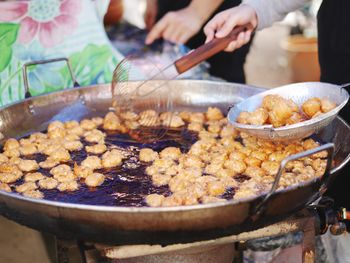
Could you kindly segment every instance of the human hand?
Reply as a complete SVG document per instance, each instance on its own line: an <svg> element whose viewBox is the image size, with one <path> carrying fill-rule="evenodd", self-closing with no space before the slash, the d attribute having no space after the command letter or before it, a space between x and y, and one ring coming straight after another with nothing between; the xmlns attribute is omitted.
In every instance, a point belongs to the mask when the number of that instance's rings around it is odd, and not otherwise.
<svg viewBox="0 0 350 263"><path fill-rule="evenodd" d="M157 0L147 0L146 10L144 16L144 20L146 27L146 29L151 30L152 27L154 26L157 14L158 9Z"/></svg>
<svg viewBox="0 0 350 263"><path fill-rule="evenodd" d="M256 27L258 22L256 13L255 9L248 5L243 5L236 7L232 8L219 13L212 19L208 22L204 28L204 32L207 37L206 42L208 42L215 38L222 38L228 35L236 26L243 25L249 23L253 26L252 29L248 29L248 30L239 34L236 41L232 41L227 47L224 51L233 51L239 48L249 42L251 37L252 32Z"/></svg>
<svg viewBox="0 0 350 263"><path fill-rule="evenodd" d="M146 39L146 44L152 44L156 39L161 38L179 44L184 44L201 29L207 18L201 16L195 9L190 6L185 8L177 11L168 12L160 21L159 20L149 33Z"/></svg>

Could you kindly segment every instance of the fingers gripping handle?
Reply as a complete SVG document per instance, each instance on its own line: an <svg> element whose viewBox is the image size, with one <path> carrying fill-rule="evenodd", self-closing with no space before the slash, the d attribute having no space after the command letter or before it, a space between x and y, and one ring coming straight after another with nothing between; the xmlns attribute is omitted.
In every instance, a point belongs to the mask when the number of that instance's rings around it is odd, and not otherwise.
<svg viewBox="0 0 350 263"><path fill-rule="evenodd" d="M179 74L181 74L187 71L202 62L223 50L229 45L229 43L237 39L238 35L242 32L254 29L251 24L245 24L247 25L239 26L235 27L230 34L225 37L221 38L216 38L209 42L199 47L188 54L179 59L175 62L175 66Z"/></svg>

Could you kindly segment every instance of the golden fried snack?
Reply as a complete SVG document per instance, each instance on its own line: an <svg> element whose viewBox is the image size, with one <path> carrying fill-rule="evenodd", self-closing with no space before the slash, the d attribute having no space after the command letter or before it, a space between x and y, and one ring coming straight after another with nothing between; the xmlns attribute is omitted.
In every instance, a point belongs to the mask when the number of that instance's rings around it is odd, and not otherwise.
<svg viewBox="0 0 350 263"><path fill-rule="evenodd" d="M0 191L11 192L12 192L11 188L8 184L4 183L0 183Z"/></svg>
<svg viewBox="0 0 350 263"><path fill-rule="evenodd" d="M102 125L104 120L102 119L104 118L99 117L95 117L91 119L95 124L97 127Z"/></svg>
<svg viewBox="0 0 350 263"><path fill-rule="evenodd" d="M0 163L4 163L9 161L9 158L5 155L2 153L0 153Z"/></svg>
<svg viewBox="0 0 350 263"><path fill-rule="evenodd" d="M27 173L24 177L24 181L27 182L35 182L40 180L46 177L42 174L43 173L37 172L33 173Z"/></svg>
<svg viewBox="0 0 350 263"><path fill-rule="evenodd" d="M224 166L225 168L229 169L238 174L243 174L247 167L244 161L240 160L234 160L228 159L230 160L225 161Z"/></svg>
<svg viewBox="0 0 350 263"><path fill-rule="evenodd" d="M286 120L286 124L289 125L295 124L306 120L300 113L296 112L294 112L291 117L290 117Z"/></svg>
<svg viewBox="0 0 350 263"><path fill-rule="evenodd" d="M172 177L169 175L158 173L156 173L151 176L153 184L156 186L160 186L167 185L170 181Z"/></svg>
<svg viewBox="0 0 350 263"><path fill-rule="evenodd" d="M221 195L225 192L226 188L224 184L220 181L211 181L213 182L208 182L207 186L208 192L210 196L217 196Z"/></svg>
<svg viewBox="0 0 350 263"><path fill-rule="evenodd" d="M72 120L73 121L68 121L64 123L64 128L68 130L71 129L72 129L79 126L79 122Z"/></svg>
<svg viewBox="0 0 350 263"><path fill-rule="evenodd" d="M22 193L23 195L23 196L31 198L39 199L43 199L44 198L44 194L41 191L37 190L28 190L30 191L26 191Z"/></svg>
<svg viewBox="0 0 350 263"><path fill-rule="evenodd" d="M188 125L187 129L191 131L200 132L203 128L203 124L199 122L192 122Z"/></svg>
<svg viewBox="0 0 350 263"><path fill-rule="evenodd" d="M161 158L166 159L177 160L181 155L181 150L179 148L173 147L168 147L164 149L159 154Z"/></svg>
<svg viewBox="0 0 350 263"><path fill-rule="evenodd" d="M215 121L220 120L224 118L224 116L220 109L215 107L209 107L206 113L206 117L208 121Z"/></svg>
<svg viewBox="0 0 350 263"><path fill-rule="evenodd" d="M203 196L201 199L201 200L203 204L210 203L224 202L227 200L225 199L212 196Z"/></svg>
<svg viewBox="0 0 350 263"><path fill-rule="evenodd" d="M47 178L44 178L38 181L38 185L40 188L49 190L54 189L58 186L58 181L56 179L49 177L45 177Z"/></svg>
<svg viewBox="0 0 350 263"><path fill-rule="evenodd" d="M62 182L58 185L57 189L62 192L67 191L74 191L78 190L79 186L79 184L75 181L68 181L66 182Z"/></svg>
<svg viewBox="0 0 350 263"><path fill-rule="evenodd" d="M143 111L139 114L139 118L138 122L143 126L155 126L159 125L159 117L157 112L153 110L145 110L147 111Z"/></svg>
<svg viewBox="0 0 350 263"><path fill-rule="evenodd" d="M98 143L100 144L96 144L91 146L86 146L85 149L87 153L97 154L101 154L105 152L107 150L107 146L104 144Z"/></svg>
<svg viewBox="0 0 350 263"><path fill-rule="evenodd" d="M39 166L44 169L50 169L54 167L60 163L58 161L53 159L49 157L44 161L39 163Z"/></svg>
<svg viewBox="0 0 350 263"><path fill-rule="evenodd" d="M6 151L12 150L14 149L18 149L20 146L19 142L15 139L11 138L7 140L4 145L3 150Z"/></svg>
<svg viewBox="0 0 350 263"><path fill-rule="evenodd" d="M85 139L87 142L94 143L104 143L104 141L106 134L101 131L97 130L91 130L93 131L89 131L85 133L84 134Z"/></svg>
<svg viewBox="0 0 350 263"><path fill-rule="evenodd" d="M149 148L144 148L140 150L139 157L140 161L145 162L152 162L159 157L158 153Z"/></svg>
<svg viewBox="0 0 350 263"><path fill-rule="evenodd" d="M336 107L336 104L328 99L327 98L323 98L322 100L321 98L321 109L323 113L326 113L332 110Z"/></svg>
<svg viewBox="0 0 350 263"><path fill-rule="evenodd" d="M21 193L37 189L37 186L35 182L26 182L20 185L15 187L15 191L19 193Z"/></svg>
<svg viewBox="0 0 350 263"><path fill-rule="evenodd" d="M269 116L268 112L264 109L262 108L258 108L258 109L250 113L247 120L248 122L248 124L255 125L261 125L265 124L269 117Z"/></svg>
<svg viewBox="0 0 350 263"><path fill-rule="evenodd" d="M88 156L85 160L81 162L81 166L89 168L93 170L97 169L101 169L102 167L102 163L100 158L96 156Z"/></svg>
<svg viewBox="0 0 350 263"><path fill-rule="evenodd" d="M75 163L74 166L74 170L73 170L76 177L83 178L89 177L88 176L93 174L93 169L87 167L81 166L80 166Z"/></svg>
<svg viewBox="0 0 350 263"><path fill-rule="evenodd" d="M96 187L102 185L105 179L105 176L103 174L99 173L94 173L90 175L88 175L85 179L85 184L90 187Z"/></svg>
<svg viewBox="0 0 350 263"><path fill-rule="evenodd" d="M18 168L22 171L26 172L35 171L39 169L39 167L38 163L34 160L21 160L18 165Z"/></svg>
<svg viewBox="0 0 350 263"><path fill-rule="evenodd" d="M102 166L105 168L110 168L118 166L122 163L123 157L122 153L119 151L115 149L113 149L113 150L105 152L102 156Z"/></svg>
<svg viewBox="0 0 350 263"><path fill-rule="evenodd" d="M199 123L203 124L205 121L205 115L203 113L199 112L194 112L196 113L191 113L190 115L189 122L194 123L192 122Z"/></svg>
<svg viewBox="0 0 350 263"><path fill-rule="evenodd" d="M94 121L87 119L82 119L84 120L80 121L80 127L84 129L85 130L89 130L87 131L92 130L97 128L97 127L96 123Z"/></svg>
<svg viewBox="0 0 350 263"><path fill-rule="evenodd" d="M314 98L316 97L308 99L306 102L305 101L302 105L302 109L305 114L310 118L312 118L316 113L321 111L321 102L319 98Z"/></svg>
<svg viewBox="0 0 350 263"><path fill-rule="evenodd" d="M49 158L55 161L62 162L66 162L70 160L71 158L69 153L66 149L62 148L60 148L50 154Z"/></svg>
<svg viewBox="0 0 350 263"><path fill-rule="evenodd" d="M243 111L241 112L240 112L239 116L238 116L236 121L239 123L244 124L250 124L249 122L250 116L251 114L249 112Z"/></svg>
<svg viewBox="0 0 350 263"><path fill-rule="evenodd" d="M145 200L148 206L153 207L158 207L162 206L162 203L165 198L163 195L155 194L151 194L147 196L146 196Z"/></svg>
<svg viewBox="0 0 350 263"><path fill-rule="evenodd" d="M83 144L78 140L71 140L67 139L68 135L67 135L64 142L62 143L64 144L62 144L65 149L69 151L78 151L82 149L83 148Z"/></svg>
<svg viewBox="0 0 350 263"><path fill-rule="evenodd" d="M105 117L103 123L103 129L108 130L115 130L124 133L127 131L126 127L123 125L122 124L120 119L115 113L111 112L109 112Z"/></svg>
<svg viewBox="0 0 350 263"><path fill-rule="evenodd" d="M30 155L32 155L38 152L37 147L33 144L31 143L20 147L19 150L20 150L20 154L23 156Z"/></svg>
<svg viewBox="0 0 350 263"><path fill-rule="evenodd" d="M19 157L20 155L20 153L19 148L15 148L13 149L9 149L3 152L4 155L10 158L15 157Z"/></svg>

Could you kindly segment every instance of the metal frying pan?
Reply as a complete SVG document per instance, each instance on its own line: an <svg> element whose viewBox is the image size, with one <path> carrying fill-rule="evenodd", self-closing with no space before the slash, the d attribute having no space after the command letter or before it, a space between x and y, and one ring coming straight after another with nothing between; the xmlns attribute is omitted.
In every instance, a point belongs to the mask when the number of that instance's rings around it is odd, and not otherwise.
<svg viewBox="0 0 350 263"><path fill-rule="evenodd" d="M343 87L348 86L349 85L340 86L326 83L314 82L306 82L287 85L265 91L249 98L236 105L230 109L228 116L229 121L236 129L257 137L277 141L285 141L304 138L316 133L331 123L337 115L341 109L345 106L349 99L349 94ZM295 124L276 128L272 127L272 125L248 125L235 122L240 112L245 111L251 112L258 108L262 103L263 98L270 94L276 94L288 99L293 100L296 104L300 106L308 99L314 97L327 98L336 103L337 107L330 111L312 119Z"/></svg>
<svg viewBox="0 0 350 263"><path fill-rule="evenodd" d="M280 191L273 191L263 196L236 201L191 206L154 208L146 207L117 207L75 204L31 199L15 194L0 192L0 213L6 217L19 223L38 230L52 233L62 238L91 241L110 242L116 244L132 244L149 243L168 244L210 239L259 228L284 218L317 198L323 181L315 180ZM45 129L50 121L57 120L65 121L74 119L79 120L86 117L103 116L107 111L112 102L112 94L110 85L99 85L87 87L70 89L27 99L0 109L0 131L5 138L23 136L31 132ZM229 83L187 80L176 80L170 82L175 109L198 111L203 111L209 106L215 105L226 111L229 106L262 91L261 89L243 85ZM322 141L334 143L335 149L335 166L328 175L334 175L349 160L350 146L342 142L350 140L350 128L341 118L337 118L318 136ZM257 211L261 211L260 216L253 218Z"/></svg>

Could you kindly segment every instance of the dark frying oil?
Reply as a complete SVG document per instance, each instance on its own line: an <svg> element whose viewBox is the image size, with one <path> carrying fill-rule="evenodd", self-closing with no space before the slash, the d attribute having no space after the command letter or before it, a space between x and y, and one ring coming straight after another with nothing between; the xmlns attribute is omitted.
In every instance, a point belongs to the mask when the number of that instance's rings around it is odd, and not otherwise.
<svg viewBox="0 0 350 263"><path fill-rule="evenodd" d="M138 156L140 148L151 148L157 151L160 151L165 148L171 146L179 147L182 152L187 152L192 144L198 139L196 134L185 130L170 130L162 139L156 142L148 144L144 144L134 141L130 138L116 133L108 132L105 140L110 149L114 147L125 151L129 156L124 160L122 166L116 168L95 170L106 175L106 180L101 186L94 188L87 187L82 181L78 190L73 192L61 192L58 190L41 190L44 194L45 199L54 201L84 204L114 206L135 206L133 207L145 206L144 197L149 194L156 193L166 196L171 194L168 186L157 187L153 185L150 177L145 173L145 169L149 164L143 163L138 160ZM79 165L87 156L85 149L79 151L71 152L71 161L67 164L73 167L75 162ZM34 159L39 162L45 160L47 156L40 154L25 157L28 159ZM49 169L39 169L40 172L50 177ZM87 141L82 140L83 145L89 145ZM15 185L21 184L24 181L20 180ZM127 143L124 139L130 139Z"/></svg>

